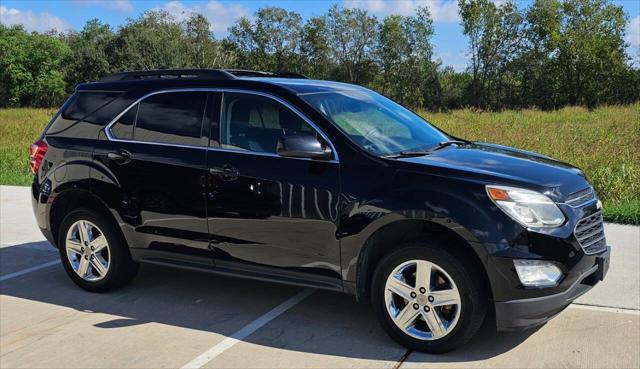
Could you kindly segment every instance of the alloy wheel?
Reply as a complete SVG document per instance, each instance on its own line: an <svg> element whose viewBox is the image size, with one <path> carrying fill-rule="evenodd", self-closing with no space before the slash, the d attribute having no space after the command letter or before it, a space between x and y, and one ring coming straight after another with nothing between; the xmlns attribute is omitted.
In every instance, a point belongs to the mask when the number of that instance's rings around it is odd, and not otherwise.
<svg viewBox="0 0 640 369"><path fill-rule="evenodd" d="M110 262L110 252L108 243L106 237L100 229L94 224L85 220L79 220L72 224L67 233L65 244L67 257L73 270L82 278L87 281L94 282L98 281L104 278L109 270Z"/></svg>
<svg viewBox="0 0 640 369"><path fill-rule="evenodd" d="M450 275L442 268L436 264L425 260L409 260L396 267L387 278L385 285L385 304L387 312L396 326L410 336L420 340L430 341L442 338L450 333L455 327L460 317L461 307L461 300L459 290Z"/></svg>

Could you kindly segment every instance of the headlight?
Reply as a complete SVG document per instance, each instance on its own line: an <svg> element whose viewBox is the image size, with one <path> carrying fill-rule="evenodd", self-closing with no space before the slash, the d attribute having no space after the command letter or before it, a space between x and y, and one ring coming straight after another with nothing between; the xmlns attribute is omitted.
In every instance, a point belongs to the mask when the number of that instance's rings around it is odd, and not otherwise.
<svg viewBox="0 0 640 369"><path fill-rule="evenodd" d="M564 223L566 217L553 201L543 194L530 190L515 187L497 186L486 186L486 190L488 195L497 206L515 220L526 227L557 227Z"/></svg>

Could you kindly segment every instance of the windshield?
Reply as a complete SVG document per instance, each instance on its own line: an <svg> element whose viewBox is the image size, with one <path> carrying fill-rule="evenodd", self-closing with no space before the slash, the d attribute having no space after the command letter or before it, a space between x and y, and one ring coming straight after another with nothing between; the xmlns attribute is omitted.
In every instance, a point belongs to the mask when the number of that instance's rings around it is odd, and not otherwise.
<svg viewBox="0 0 640 369"><path fill-rule="evenodd" d="M364 90L341 90L329 92L303 94L299 96L310 104L343 131L357 144L364 149L374 154L386 156L411 151L425 150L436 146L440 143L449 139L446 135L432 126L422 118L407 109L387 98L372 91Z"/></svg>

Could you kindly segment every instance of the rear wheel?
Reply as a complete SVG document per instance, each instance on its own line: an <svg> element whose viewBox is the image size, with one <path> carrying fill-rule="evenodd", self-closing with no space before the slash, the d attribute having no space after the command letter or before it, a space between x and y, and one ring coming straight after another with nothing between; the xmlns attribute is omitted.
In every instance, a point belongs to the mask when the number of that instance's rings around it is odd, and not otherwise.
<svg viewBox="0 0 640 369"><path fill-rule="evenodd" d="M61 260L69 277L79 286L89 291L96 292L102 292L119 287L129 282L137 273L138 265L131 260L127 246L118 230L110 219L99 213L88 209L79 209L71 212L62 220L58 234L58 243Z"/></svg>
<svg viewBox="0 0 640 369"><path fill-rule="evenodd" d="M477 331L483 322L486 311L486 299L484 289L479 277L473 267L462 262L455 256L434 245L410 243L392 252L381 261L374 274L371 295L374 309L385 330L398 342L410 349L434 353L441 353L449 351L467 342Z"/></svg>

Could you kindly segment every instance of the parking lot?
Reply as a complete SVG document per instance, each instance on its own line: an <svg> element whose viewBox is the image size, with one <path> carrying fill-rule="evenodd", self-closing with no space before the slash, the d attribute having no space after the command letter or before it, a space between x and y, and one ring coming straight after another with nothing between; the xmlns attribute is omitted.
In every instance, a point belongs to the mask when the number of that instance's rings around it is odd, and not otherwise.
<svg viewBox="0 0 640 369"><path fill-rule="evenodd" d="M436 356L410 352L395 343L381 330L369 306L358 303L349 295L144 265L135 281L123 289L105 294L88 293L75 286L57 261L59 255L42 237L33 220L28 188L1 186L0 192L0 367L60 367L89 368L120 367L291 368L314 368L543 367L603 367L638 368L640 364L640 227L606 225L607 240L613 246L611 266L607 279L546 325L536 330L522 333L495 333L491 316L478 334L468 345L449 354Z"/></svg>

